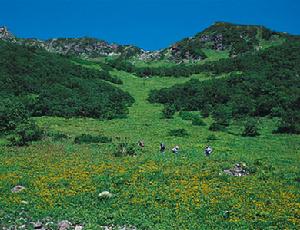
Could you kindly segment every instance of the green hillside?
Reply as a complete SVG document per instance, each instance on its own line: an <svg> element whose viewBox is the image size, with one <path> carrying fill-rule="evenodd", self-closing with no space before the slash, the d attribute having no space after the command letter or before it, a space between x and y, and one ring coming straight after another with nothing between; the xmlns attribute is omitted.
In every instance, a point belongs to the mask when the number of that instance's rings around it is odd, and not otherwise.
<svg viewBox="0 0 300 230"><path fill-rule="evenodd" d="M171 229L300 229L300 181L299 98L300 46L298 38L288 38L287 43L273 42L274 37L281 35L262 28L258 35L256 26L243 27L242 30L255 34L251 39L263 36L265 47L232 57L232 48L219 51L204 46L203 51L207 57L204 62L175 64L167 59L147 61L121 57L86 59L49 53L34 46L21 46L14 43L0 42L0 132L0 229L59 229L63 220L70 222L70 229ZM221 23L217 24L202 33L211 33L221 30ZM210 156L205 156L204 148L209 145L214 150ZM165 153L160 151L160 142L166 145ZM171 149L179 145L179 151L176 155ZM138 145L139 140L144 143L144 147ZM237 35L244 34L237 28Z"/></svg>
<svg viewBox="0 0 300 230"><path fill-rule="evenodd" d="M133 98L128 94L108 83L114 83L118 84L122 83L119 79L110 75L108 71L85 68L75 64L66 58L58 55L52 54L37 48L21 46L4 42L0 42L0 70L1 86L1 98L14 97L14 100L20 100L28 110L28 112L34 116L52 115L70 117L75 116L79 116L101 118L111 118L126 115L127 109L125 108L133 102Z"/></svg>
<svg viewBox="0 0 300 230"><path fill-rule="evenodd" d="M202 66L203 71L211 71L217 74L231 73L228 77L220 79L213 79L204 83L196 80L192 80L182 85L178 85L168 89L164 89L154 92L150 96L150 101L162 103L169 107L172 105L178 110L200 110L207 116L212 114L219 129L229 125L231 118L235 119L246 116L261 117L269 115L273 117L280 117L281 121L277 131L282 132L300 133L300 109L299 105L300 99L300 80L299 76L300 72L299 66L300 60L300 42L297 41L270 48L264 51L253 54L243 56L233 59L224 59L214 63L209 63Z"/></svg>

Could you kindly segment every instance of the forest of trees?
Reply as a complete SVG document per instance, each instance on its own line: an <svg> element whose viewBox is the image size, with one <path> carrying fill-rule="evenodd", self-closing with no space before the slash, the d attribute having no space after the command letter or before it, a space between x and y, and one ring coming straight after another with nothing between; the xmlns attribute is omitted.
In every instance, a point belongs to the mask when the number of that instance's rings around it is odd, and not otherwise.
<svg viewBox="0 0 300 230"><path fill-rule="evenodd" d="M69 117L80 116L97 118L110 119L126 115L128 111L128 107L135 101L129 94L114 86L112 83L121 84L121 80L110 75L108 71L85 68L72 62L69 58L47 52L41 49L13 44L1 41L0 44L0 106L1 130L10 129L14 128L14 123L31 116L58 116Z"/></svg>
<svg viewBox="0 0 300 230"><path fill-rule="evenodd" d="M295 133L300 133L300 60L300 41L292 41L279 46L270 48L255 54L248 54L237 58L220 60L220 61L206 64L201 67L203 71L211 71L217 74L226 73L230 73L228 77L221 79L213 79L203 82L196 80L191 80L187 83L155 91L150 94L149 100L167 105L175 105L176 110L200 110L204 114L211 114L218 126L227 126L230 119L239 117L272 116L281 118L278 127L277 132ZM235 73L240 70L243 73Z"/></svg>

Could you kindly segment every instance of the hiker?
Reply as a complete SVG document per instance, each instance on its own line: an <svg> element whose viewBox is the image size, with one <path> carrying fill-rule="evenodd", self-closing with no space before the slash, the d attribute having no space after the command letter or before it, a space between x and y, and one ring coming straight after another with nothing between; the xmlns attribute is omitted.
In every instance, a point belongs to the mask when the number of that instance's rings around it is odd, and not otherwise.
<svg viewBox="0 0 300 230"><path fill-rule="evenodd" d="M139 147L144 148L145 147L144 142L145 141L140 140L138 143Z"/></svg>
<svg viewBox="0 0 300 230"><path fill-rule="evenodd" d="M173 153L178 154L179 150L179 146L177 146L179 145L175 146L172 150Z"/></svg>
<svg viewBox="0 0 300 230"><path fill-rule="evenodd" d="M213 151L211 146L206 146L204 152L206 156L209 156L212 152Z"/></svg>
<svg viewBox="0 0 300 230"><path fill-rule="evenodd" d="M163 153L165 152L165 148L166 148L164 143L160 143L160 152Z"/></svg>

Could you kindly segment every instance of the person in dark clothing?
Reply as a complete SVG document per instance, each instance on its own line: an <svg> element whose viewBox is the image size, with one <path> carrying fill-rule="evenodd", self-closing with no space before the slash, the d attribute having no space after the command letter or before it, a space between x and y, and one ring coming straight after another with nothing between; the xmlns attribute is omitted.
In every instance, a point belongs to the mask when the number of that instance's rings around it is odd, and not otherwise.
<svg viewBox="0 0 300 230"><path fill-rule="evenodd" d="M163 153L164 153L166 148L164 143L160 143L160 152Z"/></svg>
<svg viewBox="0 0 300 230"><path fill-rule="evenodd" d="M144 148L145 146L144 141L140 140L138 143L139 147Z"/></svg>
<svg viewBox="0 0 300 230"><path fill-rule="evenodd" d="M178 154L179 152L179 146L177 146L179 145L175 146L172 150L173 153Z"/></svg>
<svg viewBox="0 0 300 230"><path fill-rule="evenodd" d="M204 152L206 156L210 156L212 152L213 151L211 146L206 146Z"/></svg>

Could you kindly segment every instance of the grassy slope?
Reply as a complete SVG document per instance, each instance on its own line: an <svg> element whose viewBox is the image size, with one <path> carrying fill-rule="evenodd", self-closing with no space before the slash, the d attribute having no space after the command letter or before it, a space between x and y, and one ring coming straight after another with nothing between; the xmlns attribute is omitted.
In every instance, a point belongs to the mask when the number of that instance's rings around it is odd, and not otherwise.
<svg viewBox="0 0 300 230"><path fill-rule="evenodd" d="M214 133L218 139L210 142L214 149L214 154L208 159L203 156L203 148L207 143L206 138L214 132L208 131L208 126L202 127L192 126L190 121L185 121L177 116L170 120L160 119L162 106L149 104L146 99L150 90L169 86L187 81L187 78L159 78L141 79L122 72L115 72L125 83L119 87L130 92L137 102L131 107L128 118L105 121L90 119L37 118L38 124L52 131L61 131L72 137L81 133L102 134L113 137L126 137L133 143L143 138L146 146L141 156L118 158L112 156L113 146L108 144L94 145L74 145L72 139L61 142L55 142L48 140L23 148L0 147L0 203L1 209L0 213L1 225L19 214L23 208L34 221L50 215L56 220L68 219L74 222L85 223L86 229L98 229L101 224L132 224L141 228L162 229L175 229L246 228L250 227L263 228L269 226L295 228L300 225L299 183L294 180L299 177L299 136L291 135L271 135L273 121L262 121L262 135L256 138L247 138L239 136L240 130L239 124L231 127L232 134L218 132ZM222 175L221 171L239 161L246 162L255 172L252 176L238 178ZM167 137L167 131L175 128L186 128L191 135L183 138ZM104 190L110 190L116 196L109 200L99 200L97 194ZM11 194L10 189L17 184L23 184L28 188L20 194ZM164 157L157 152L160 141L166 142L168 151ZM181 153L177 158L168 150L177 143L181 148ZM195 77L205 80L205 76L199 75ZM21 203L22 199L28 201L27 205ZM211 123L210 119L205 119L205 123Z"/></svg>

